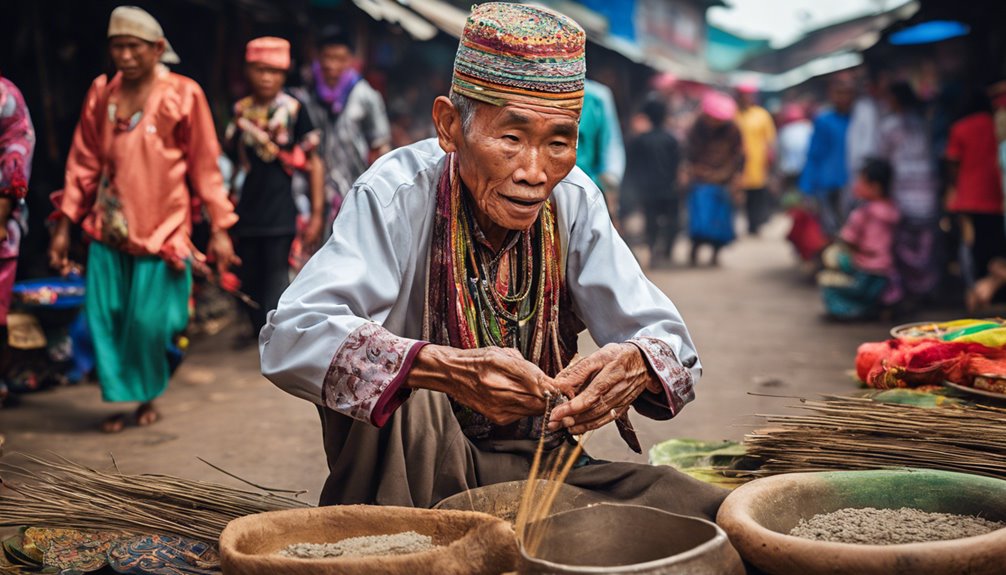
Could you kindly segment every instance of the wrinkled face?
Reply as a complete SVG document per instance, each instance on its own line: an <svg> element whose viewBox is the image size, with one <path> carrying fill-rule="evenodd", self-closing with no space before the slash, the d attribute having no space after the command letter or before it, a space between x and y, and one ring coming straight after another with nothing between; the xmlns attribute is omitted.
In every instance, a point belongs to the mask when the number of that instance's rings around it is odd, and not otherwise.
<svg viewBox="0 0 1006 575"><path fill-rule="evenodd" d="M165 49L164 41L149 42L133 36L115 36L109 39L110 54L115 68L122 73L123 79L134 80L150 75L156 67Z"/></svg>
<svg viewBox="0 0 1006 575"><path fill-rule="evenodd" d="M274 99L282 89L285 81L286 71L281 69L272 67L259 63L249 63L246 69L250 87L255 97L264 101Z"/></svg>
<svg viewBox="0 0 1006 575"><path fill-rule="evenodd" d="M461 178L474 201L480 225L488 235L492 226L508 230L527 230L535 221L555 187L575 166L579 113L572 111L533 105L512 103L505 106L479 105L467 133L459 133L455 142Z"/></svg>
<svg viewBox="0 0 1006 575"><path fill-rule="evenodd" d="M352 62L352 53L347 46L335 44L333 45L327 45L322 48L319 55L319 63L322 71L322 75L325 82L330 85L335 85L344 71L349 68Z"/></svg>

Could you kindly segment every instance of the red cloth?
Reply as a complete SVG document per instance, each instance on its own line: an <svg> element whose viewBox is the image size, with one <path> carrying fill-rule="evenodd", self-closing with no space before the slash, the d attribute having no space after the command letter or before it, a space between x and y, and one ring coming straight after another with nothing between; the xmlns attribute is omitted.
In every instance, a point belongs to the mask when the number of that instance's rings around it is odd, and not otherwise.
<svg viewBox="0 0 1006 575"><path fill-rule="evenodd" d="M891 339L883 342L861 344L857 352L856 367L858 377L869 386L880 389L926 385L938 385L948 381L970 386L975 375L989 373L1006 375L1006 349L992 348L977 343L949 342L933 339L907 340Z"/></svg>
<svg viewBox="0 0 1006 575"><path fill-rule="evenodd" d="M964 117L952 125L945 156L951 160L959 162L959 169L955 197L949 208L952 212L991 214L1003 214L1003 191L998 167L997 146L993 116L985 111Z"/></svg>
<svg viewBox="0 0 1006 575"><path fill-rule="evenodd" d="M793 244L802 260L809 261L818 255L829 243L815 214L803 208L791 208L789 214L792 219L792 227L786 238Z"/></svg>

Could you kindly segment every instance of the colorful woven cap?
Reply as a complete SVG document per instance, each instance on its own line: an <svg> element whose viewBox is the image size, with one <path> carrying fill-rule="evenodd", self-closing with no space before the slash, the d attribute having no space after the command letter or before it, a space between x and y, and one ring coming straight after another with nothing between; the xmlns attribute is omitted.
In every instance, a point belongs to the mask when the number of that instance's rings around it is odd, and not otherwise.
<svg viewBox="0 0 1006 575"><path fill-rule="evenodd" d="M585 72L585 32L576 22L564 15L539 7L501 2L494 2L475 6L467 20L456 55L452 87L456 93L494 105L504 105L509 102L520 102L576 110L582 108Z"/></svg>
<svg viewBox="0 0 1006 575"><path fill-rule="evenodd" d="M288 70L291 65L290 44L287 40L276 37L262 37L249 41L246 47L246 63L258 63L273 68L284 70Z"/></svg>

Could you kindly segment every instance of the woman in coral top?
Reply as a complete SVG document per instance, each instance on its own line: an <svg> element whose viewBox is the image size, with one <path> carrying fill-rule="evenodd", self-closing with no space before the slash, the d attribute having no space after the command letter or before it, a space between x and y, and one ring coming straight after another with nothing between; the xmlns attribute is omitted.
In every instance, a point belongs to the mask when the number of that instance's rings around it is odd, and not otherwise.
<svg viewBox="0 0 1006 575"><path fill-rule="evenodd" d="M106 402L140 402L135 415L138 425L148 425L160 418L152 402L165 391L170 374L168 352L176 336L187 326L192 258L201 258L190 241L192 194L199 196L207 210L213 231L208 250L222 272L236 260L227 230L238 220L228 199L217 163L220 150L207 101L200 87L191 79L169 72L162 63L178 62L155 18L137 7L117 7L112 13L108 32L110 53L118 72L108 82L103 75L95 80L86 98L67 162L65 187L56 204L59 220L50 245L50 265L64 272L68 269L69 225L79 222L90 241L88 256L86 314L94 342L98 377ZM101 428L108 433L122 431L126 416L117 413L105 420Z"/></svg>

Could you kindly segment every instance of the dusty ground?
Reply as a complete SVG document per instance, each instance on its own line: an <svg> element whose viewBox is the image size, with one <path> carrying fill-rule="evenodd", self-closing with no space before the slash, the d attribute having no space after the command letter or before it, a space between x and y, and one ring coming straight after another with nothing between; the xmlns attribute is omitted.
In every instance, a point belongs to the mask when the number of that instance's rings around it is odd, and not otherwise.
<svg viewBox="0 0 1006 575"><path fill-rule="evenodd" d="M189 478L229 482L228 478L197 460L197 455L262 486L306 489L309 501L316 501L326 473L317 413L312 405L282 393L259 375L256 350L231 351L227 337L197 343L161 403L164 420L151 428L131 428L112 437L96 432L96 424L113 410L101 402L96 386L79 386L26 396L20 408L0 410L0 434L6 436L5 452L56 453L92 465L107 465L110 453L124 472L166 473ZM758 421L752 414L780 411L790 400L748 395L752 393L810 396L820 393L845 392L855 388L849 372L859 342L884 338L890 326L881 323L839 325L823 323L817 291L801 277L784 237L785 221L778 218L759 238L744 238L724 252L719 269L689 269L682 266L650 273L652 280L675 301L693 334L706 372L697 388L697 399L676 418L663 423L634 418L645 451L653 443L666 438L738 439ZM594 456L612 460L646 460L624 448L613 429L604 429L591 439L589 450ZM596 348L585 335L582 352Z"/></svg>

